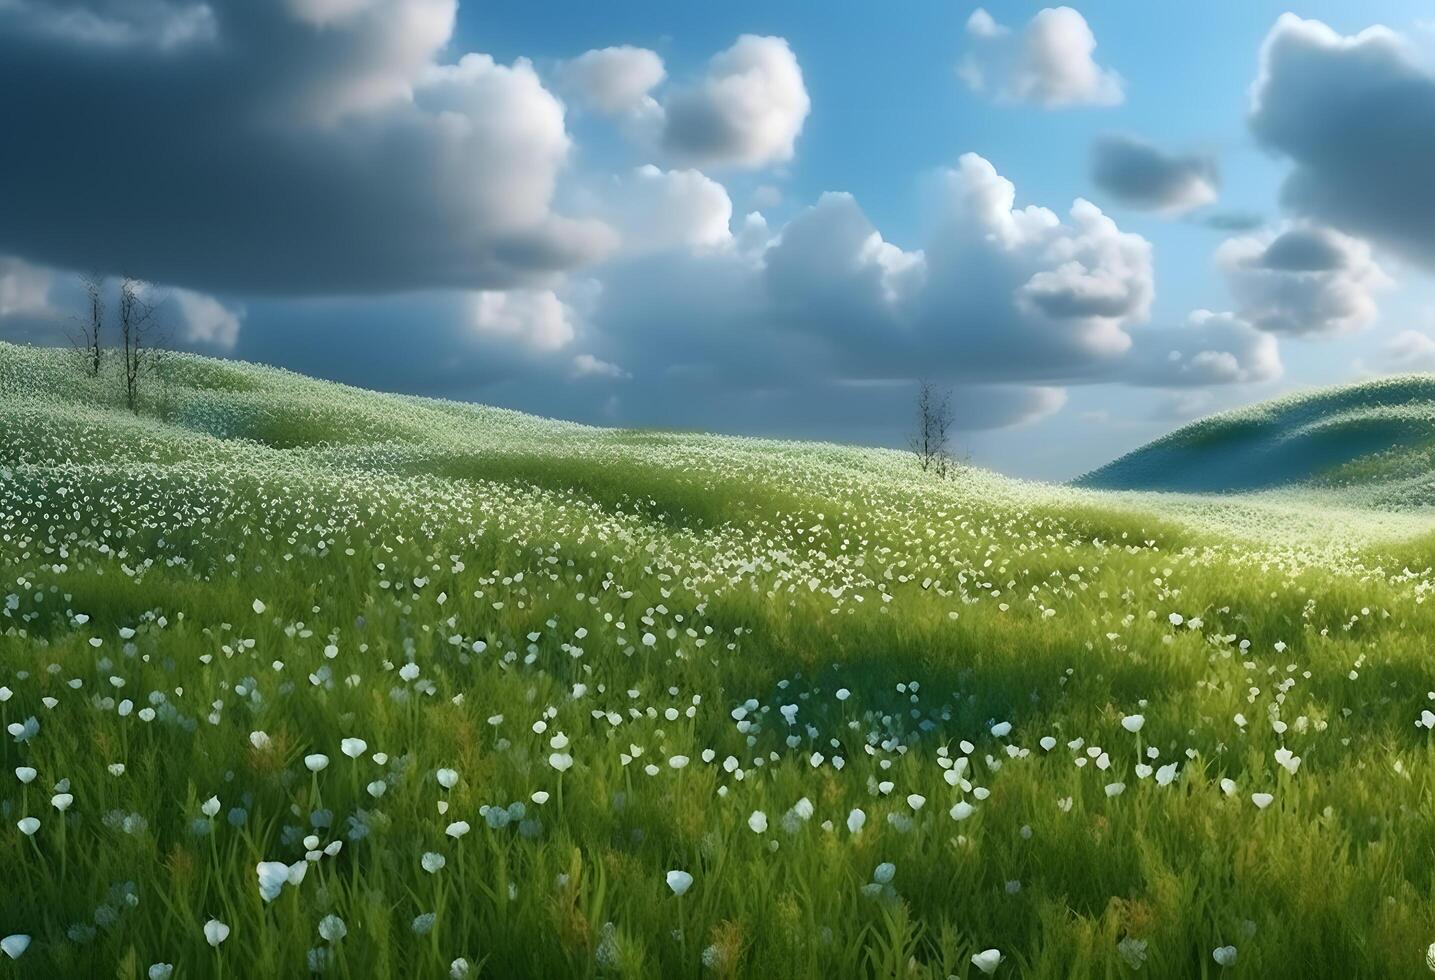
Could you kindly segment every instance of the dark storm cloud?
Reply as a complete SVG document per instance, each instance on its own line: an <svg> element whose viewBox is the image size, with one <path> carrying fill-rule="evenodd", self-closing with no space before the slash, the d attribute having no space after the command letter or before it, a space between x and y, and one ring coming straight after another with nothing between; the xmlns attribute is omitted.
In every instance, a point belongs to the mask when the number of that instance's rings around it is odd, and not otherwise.
<svg viewBox="0 0 1435 980"><path fill-rule="evenodd" d="M440 67L433 59L453 31L454 0L218 0L205 5L154 0L8 0L0 5L0 174L0 250L53 266L117 271L210 290L304 294L422 288L503 286L542 278L600 255L611 242L606 227L564 218L550 208L554 187L569 150L563 109L525 60L505 67L480 54Z"/></svg>

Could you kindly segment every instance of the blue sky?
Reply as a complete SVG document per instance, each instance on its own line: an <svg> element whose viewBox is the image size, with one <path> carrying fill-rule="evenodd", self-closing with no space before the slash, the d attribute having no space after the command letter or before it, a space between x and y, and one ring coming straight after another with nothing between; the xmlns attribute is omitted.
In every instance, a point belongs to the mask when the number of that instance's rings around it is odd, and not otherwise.
<svg viewBox="0 0 1435 980"><path fill-rule="evenodd" d="M956 441L979 462L1013 474L1061 480L1095 466L1192 417L1302 386L1435 365L1431 243L1417 220L1435 206L1420 185L1435 137L1434 37L1417 2L1343 3L1268 4L1087 2L1056 13L1034 4L911 3L581 3L333 0L0 0L0 84L0 123L34 155L0 157L0 205L16 217L0 226L0 338L56 342L75 302L78 269L153 280L182 347L264 361L367 386L477 400L589 421L902 444L912 381L924 375L952 387L964 430ZM101 168L78 133L107 108L144 119L160 137L126 151L128 134L104 131L122 162ZM1021 229L984 194L1009 185L1016 205L1050 210ZM1119 150L1129 140L1126 176L1097 180L1097 161ZM1259 115L1252 95L1268 40L1271 66ZM1076 198L1092 201L1101 215L1071 213ZM622 48L601 66L584 52Z"/></svg>

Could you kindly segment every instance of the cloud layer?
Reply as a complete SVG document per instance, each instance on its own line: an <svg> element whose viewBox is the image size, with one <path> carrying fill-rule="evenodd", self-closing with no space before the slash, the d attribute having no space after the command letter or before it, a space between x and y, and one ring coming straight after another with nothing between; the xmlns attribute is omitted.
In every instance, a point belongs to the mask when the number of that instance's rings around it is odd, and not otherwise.
<svg viewBox="0 0 1435 980"><path fill-rule="evenodd" d="M1234 311L1152 316L1156 287L1152 243L1085 198L1059 210L1026 202L990 161L972 152L928 175L936 191L915 240L877 227L856 196L838 191L808 197L783 184L813 107L802 66L787 39L745 34L697 65L670 68L656 51L625 44L535 63L454 50L456 0L0 0L0 85L35 96L0 100L0 132L23 134L26 153L0 153L1 325L6 336L58 336L78 299L72 269L94 269L156 280L176 342L384 388L475 398L597 421L890 441L919 377L955 386L961 427L1019 425L1059 410L1071 385L1113 384L1175 391L1190 406L1207 387L1267 383L1282 375L1278 335L1346 334L1369 325L1384 276L1364 241L1337 230L1358 222L1297 191L1373 163L1343 163L1306 100L1329 100L1314 69L1380 74L1401 51L1385 33L1343 40L1286 17L1268 40L1251 123L1262 142L1297 161L1286 196L1301 217L1263 232L1246 216L1211 216L1207 222L1252 232L1223 243L1216 257L1236 300ZM1123 79L1096 59L1096 38L1079 12L1058 6L1010 28L980 9L969 18L963 79L995 100L1049 108L1113 105L1125 99ZM1171 152L1131 136L1106 136L1093 145L1092 180L1120 204L1173 217L1215 201L1218 179L1212 158ZM734 198L771 210L735 215Z"/></svg>

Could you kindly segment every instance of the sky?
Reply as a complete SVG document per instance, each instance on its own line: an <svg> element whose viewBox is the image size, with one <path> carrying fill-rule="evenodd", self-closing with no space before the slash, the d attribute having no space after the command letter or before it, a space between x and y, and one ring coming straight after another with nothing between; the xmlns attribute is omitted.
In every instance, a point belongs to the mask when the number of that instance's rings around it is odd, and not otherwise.
<svg viewBox="0 0 1435 980"><path fill-rule="evenodd" d="M1435 366L1435 23L1422 2L1086 2L1071 8L1012 2L617 4L425 0L0 0L0 340L64 344L83 305L79 274L147 279L173 347L262 362L364 387L476 401L587 422L903 446L919 379L951 389L958 452L1004 473L1042 479L1073 478L1193 418L1301 388Z"/></svg>

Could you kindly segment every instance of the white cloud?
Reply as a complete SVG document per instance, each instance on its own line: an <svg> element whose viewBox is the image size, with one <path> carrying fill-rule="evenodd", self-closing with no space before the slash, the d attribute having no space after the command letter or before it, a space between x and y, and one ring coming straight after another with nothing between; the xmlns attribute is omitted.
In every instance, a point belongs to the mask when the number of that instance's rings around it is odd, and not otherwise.
<svg viewBox="0 0 1435 980"><path fill-rule="evenodd" d="M655 51L626 45L588 51L560 66L559 73L563 86L588 107L603 114L614 115L637 111L646 107L651 101L650 92L664 80L666 73L661 57Z"/></svg>
<svg viewBox="0 0 1435 980"><path fill-rule="evenodd" d="M572 145L565 128L563 104L544 88L530 62L520 58L511 66L498 65L489 55L470 53L454 64L429 68L415 94L416 103L434 116L440 127L442 154L433 162L444 187L462 188L462 202L475 221L491 231L516 231L544 224L559 175Z"/></svg>
<svg viewBox="0 0 1435 980"><path fill-rule="evenodd" d="M1324 227L1305 224L1290 224L1277 229L1226 240L1216 250L1216 260L1236 298L1240 315L1263 331L1298 336L1332 336L1358 332L1373 324L1378 312L1372 292L1391 283L1372 257L1367 243Z"/></svg>
<svg viewBox="0 0 1435 980"><path fill-rule="evenodd" d="M997 22L985 9L979 7L973 11L966 23L966 30L972 37L986 39L1002 37L1009 34L1010 30Z"/></svg>
<svg viewBox="0 0 1435 980"><path fill-rule="evenodd" d="M775 387L836 382L890 382L922 376L960 384L1046 385L1122 379L1131 368L1132 328L1147 319L1153 290L1150 243L1123 230L1088 201L1076 201L1067 220L1042 207L1015 208L1016 188L981 157L968 154L939 176L938 225L920 249L887 241L849 194L829 193L774 232L759 215L748 215L730 248L647 257L620 263L605 272L606 288L590 319L594 354L621 364L641 381L680 369L736 386ZM1169 375L1142 383L1178 383Z"/></svg>
<svg viewBox="0 0 1435 980"><path fill-rule="evenodd" d="M480 291L472 295L470 303L471 325L477 333L491 337L514 341L540 351L553 351L567 346L576 334L572 311L552 290L535 290L521 289L505 291Z"/></svg>
<svg viewBox="0 0 1435 980"><path fill-rule="evenodd" d="M242 307L228 307L212 296L185 289L176 289L169 292L168 300L179 314L179 339L187 346L199 345L225 350L233 349L239 337L244 311Z"/></svg>
<svg viewBox="0 0 1435 980"><path fill-rule="evenodd" d="M827 193L813 206L797 214L763 255L764 286L784 324L835 341L864 345L886 343L897 335L902 318L911 315L911 305L925 278L925 260L922 252L907 252L884 240L850 194Z"/></svg>
<svg viewBox="0 0 1435 980"><path fill-rule="evenodd" d="M1171 329L1144 329L1133 333L1132 365L1127 374L1128 383L1162 387L1197 387L1265 382L1278 379L1283 372L1277 339L1269 333L1257 329L1234 314L1197 310L1191 314L1183 327Z"/></svg>
<svg viewBox="0 0 1435 980"><path fill-rule="evenodd" d="M717 247L731 242L732 202L723 186L697 170L664 170L647 164L621 177L615 177L599 192L595 206L600 216L620 233L623 251L630 253L680 247Z"/></svg>
<svg viewBox="0 0 1435 980"><path fill-rule="evenodd" d="M664 148L679 159L698 164L757 168L790 160L811 105L797 58L784 38L743 35L729 48L711 58L706 79L696 86L677 91L665 102L661 141Z"/></svg>
<svg viewBox="0 0 1435 980"><path fill-rule="evenodd" d="M1118 74L1097 64L1093 55L1098 42L1082 15L1068 6L1040 10L1019 33L997 23L983 8L976 10L966 23L970 50L958 67L959 74L974 91L989 93L1002 101L1033 104L1048 108L1088 105L1114 105L1124 101L1124 83Z"/></svg>
<svg viewBox="0 0 1435 980"><path fill-rule="evenodd" d="M1154 290L1150 243L1139 235L1123 231L1091 202L1076 199L1065 222L1046 207L1015 207L1015 186L982 157L965 153L955 167L940 174L946 202L940 228L925 249L928 278L918 318L922 341L968 371L1029 378L1076 379L1106 370L1131 346L1127 328L1146 319Z"/></svg>

